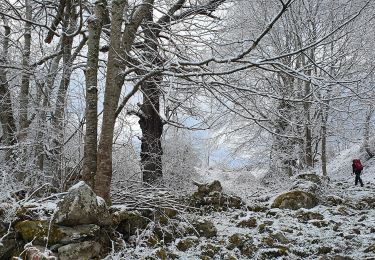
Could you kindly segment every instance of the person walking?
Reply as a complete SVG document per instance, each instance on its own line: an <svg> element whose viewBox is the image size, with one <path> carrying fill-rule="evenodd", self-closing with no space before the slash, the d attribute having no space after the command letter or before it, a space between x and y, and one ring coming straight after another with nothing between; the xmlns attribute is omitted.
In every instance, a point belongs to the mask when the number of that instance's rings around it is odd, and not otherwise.
<svg viewBox="0 0 375 260"><path fill-rule="evenodd" d="M352 165L353 173L351 174L355 174L355 186L359 182L362 188L364 186L363 182L361 178L361 173L363 169L363 167L361 161L358 159L354 159Z"/></svg>

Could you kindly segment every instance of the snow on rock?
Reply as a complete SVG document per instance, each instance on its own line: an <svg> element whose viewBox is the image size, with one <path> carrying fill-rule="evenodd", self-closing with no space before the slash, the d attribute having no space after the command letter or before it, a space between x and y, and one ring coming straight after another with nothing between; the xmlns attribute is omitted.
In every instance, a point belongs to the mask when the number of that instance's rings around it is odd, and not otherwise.
<svg viewBox="0 0 375 260"><path fill-rule="evenodd" d="M111 225L111 220L108 209L105 203L102 199L98 199L96 195L92 190L85 182L81 181L75 185L70 188L64 198L58 202L56 210L54 214L54 222L58 224L69 226L73 226L85 224L97 224L101 226Z"/></svg>

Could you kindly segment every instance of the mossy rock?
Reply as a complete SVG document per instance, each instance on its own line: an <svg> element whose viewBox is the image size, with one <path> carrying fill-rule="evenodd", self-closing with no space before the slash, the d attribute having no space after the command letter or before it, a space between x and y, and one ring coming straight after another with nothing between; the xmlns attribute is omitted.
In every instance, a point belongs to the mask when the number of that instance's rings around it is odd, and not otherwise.
<svg viewBox="0 0 375 260"><path fill-rule="evenodd" d="M373 244L371 245L363 251L366 253L374 253L375 255L375 244Z"/></svg>
<svg viewBox="0 0 375 260"><path fill-rule="evenodd" d="M325 199L328 204L328 205L332 206L336 206L340 205L344 203L344 201L341 197L333 195L330 195L325 198Z"/></svg>
<svg viewBox="0 0 375 260"><path fill-rule="evenodd" d="M100 228L99 226L93 224L89 225L82 225L74 227L68 227L55 225L51 225L49 221L43 220L27 220L16 223L15 228L16 232L20 234L22 238L25 242L29 242L33 241L34 244L41 245L45 245L48 239L48 245L61 244L67 244L79 240L83 238L91 238L95 237L99 234Z"/></svg>
<svg viewBox="0 0 375 260"><path fill-rule="evenodd" d="M318 259L319 260L354 260L354 259L348 256L336 255L332 255L334 256L323 256Z"/></svg>
<svg viewBox="0 0 375 260"><path fill-rule="evenodd" d="M274 233L270 235L273 239L282 244L288 244L289 242L289 241L285 236L284 234L280 232L275 232L277 233Z"/></svg>
<svg viewBox="0 0 375 260"><path fill-rule="evenodd" d="M247 236L243 234L237 233L236 233L232 235L228 238L228 243L229 243L227 247L230 250L232 250L237 247L237 248L241 249L246 242L250 240L251 241L252 239Z"/></svg>
<svg viewBox="0 0 375 260"><path fill-rule="evenodd" d="M206 211L218 211L227 210L230 208L242 208L245 204L240 197L227 195L222 192L222 187L219 181L214 181L209 184L201 184L195 183L198 187L198 191L193 194L190 199L190 206L202 208Z"/></svg>
<svg viewBox="0 0 375 260"><path fill-rule="evenodd" d="M153 233L157 236L158 240L164 244L168 244L172 243L175 239L176 238L172 231L162 227L158 227L154 229Z"/></svg>
<svg viewBox="0 0 375 260"><path fill-rule="evenodd" d="M68 260L75 259L79 260L88 259L100 259L101 254L102 250L102 246L99 242L93 241L82 241L84 242L75 243L66 245L58 248L58 254L59 260Z"/></svg>
<svg viewBox="0 0 375 260"><path fill-rule="evenodd" d="M198 243L198 239L194 238L184 238L186 239L182 239L176 244L176 248L179 250L184 252L188 250Z"/></svg>
<svg viewBox="0 0 375 260"><path fill-rule="evenodd" d="M267 206L255 204L256 205L251 205L246 208L250 211L257 212L266 212L269 208Z"/></svg>
<svg viewBox="0 0 375 260"><path fill-rule="evenodd" d="M315 226L316 227L320 228L329 226L329 222L328 222L324 220L313 220L309 222L311 224Z"/></svg>
<svg viewBox="0 0 375 260"><path fill-rule="evenodd" d="M158 249L157 249L155 253L155 256L159 259L163 260L178 259L178 255L175 254L171 252L166 249L162 248Z"/></svg>
<svg viewBox="0 0 375 260"><path fill-rule="evenodd" d="M211 221L207 220L199 220L197 221L196 221L192 224L193 226L198 232L200 236L208 238L215 237L217 234L217 230L215 226Z"/></svg>
<svg viewBox="0 0 375 260"><path fill-rule="evenodd" d="M361 199L360 203L362 203L366 205L368 206L365 208L369 208L374 209L375 207L375 198L373 197L365 197Z"/></svg>
<svg viewBox="0 0 375 260"><path fill-rule="evenodd" d="M317 212L304 211L302 210L296 213L296 216L300 221L305 222L312 220L323 220L324 218L325 217L321 214Z"/></svg>
<svg viewBox="0 0 375 260"><path fill-rule="evenodd" d="M139 211L134 210L136 211L125 211L117 212L113 214L115 219L118 224L116 230L122 234L125 240L128 240L130 236L135 235L137 231L137 230L141 230L145 229L150 222L150 219L146 216L145 216ZM146 212L147 215L151 213L147 212Z"/></svg>
<svg viewBox="0 0 375 260"><path fill-rule="evenodd" d="M272 232L272 229L269 227L273 225L273 221L265 221L258 226L258 231L259 233Z"/></svg>
<svg viewBox="0 0 375 260"><path fill-rule="evenodd" d="M276 242L271 236L267 236L269 237L262 237L261 240L261 245L259 246L269 248L274 246Z"/></svg>
<svg viewBox="0 0 375 260"><path fill-rule="evenodd" d="M221 247L210 243L207 243L201 247L202 254L200 255L205 256L213 257L220 251Z"/></svg>
<svg viewBox="0 0 375 260"><path fill-rule="evenodd" d="M320 186L323 184L322 181L322 177L317 175L318 174L312 173L304 173L296 176L296 179L304 180L309 181L316 184Z"/></svg>
<svg viewBox="0 0 375 260"><path fill-rule="evenodd" d="M294 210L302 208L306 208L309 209L314 207L318 205L318 200L314 194L307 192L296 190L292 191L290 191L279 195L275 199L272 205L273 208L289 209Z"/></svg>
<svg viewBox="0 0 375 260"><path fill-rule="evenodd" d="M237 227L249 228L253 228L257 227L257 222L256 218L252 217L251 218L243 220L240 221L237 225Z"/></svg>
<svg viewBox="0 0 375 260"><path fill-rule="evenodd" d="M257 247L252 243L248 241L246 242L245 243L240 250L241 254L246 257L249 258L253 256L257 250Z"/></svg>
<svg viewBox="0 0 375 260"><path fill-rule="evenodd" d="M24 251L22 243L18 243L15 239L16 238L10 238L12 239L7 238L9 239L4 239L1 241L0 248L0 259L12 259L12 256L17 256L21 254Z"/></svg>
<svg viewBox="0 0 375 260"><path fill-rule="evenodd" d="M346 208L348 207L342 206L341 206L337 208L336 213L340 215L346 216L350 215L350 213L348 209Z"/></svg>
<svg viewBox="0 0 375 260"><path fill-rule="evenodd" d="M288 256L289 253L288 252L289 250L285 247L279 247L277 248L271 248L262 250L262 252L260 252L260 259L268 260L269 259L276 258L284 256Z"/></svg>
<svg viewBox="0 0 375 260"><path fill-rule="evenodd" d="M322 246L318 248L318 254L328 254L332 252L332 247L326 246Z"/></svg>

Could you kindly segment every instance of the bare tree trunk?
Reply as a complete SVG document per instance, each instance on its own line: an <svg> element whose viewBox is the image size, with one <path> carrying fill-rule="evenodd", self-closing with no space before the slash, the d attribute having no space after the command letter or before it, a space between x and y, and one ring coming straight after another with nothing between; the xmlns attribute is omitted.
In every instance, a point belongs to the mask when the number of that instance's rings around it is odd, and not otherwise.
<svg viewBox="0 0 375 260"><path fill-rule="evenodd" d="M322 109L321 120L322 124L321 129L321 154L322 172L323 176L327 176L328 175L327 172L327 112L328 108L324 107Z"/></svg>
<svg viewBox="0 0 375 260"><path fill-rule="evenodd" d="M19 137L22 142L27 136L27 129L29 124L28 119L29 96L30 78L30 68L29 68L31 49L31 25L30 21L32 20L32 10L30 0L25 0L26 14L26 20L25 24L23 56L22 65L23 69L21 83L20 94L19 96L20 108L19 121L20 131Z"/></svg>
<svg viewBox="0 0 375 260"><path fill-rule="evenodd" d="M14 118L11 100L11 96L8 82L6 69L0 66L0 122L2 126L3 136L3 142L5 146L9 146L5 155L5 160L9 161L13 150L12 147L17 142L16 135L16 131L17 131ZM8 55L9 42L10 28L4 19L4 27L5 31L3 43L3 54L0 58L0 63L5 65L7 61Z"/></svg>
<svg viewBox="0 0 375 260"><path fill-rule="evenodd" d="M103 120L98 148L98 152L97 173L95 179L95 192L110 204L110 187L112 176L112 147L116 112L122 87L124 80L124 76L120 74L125 68L125 63L120 61L121 58L127 61L127 56L134 42L135 36L138 29L149 8L153 5L153 0L144 0L133 14L132 18L128 23L123 34L121 31L123 20L123 15L126 4L126 0L114 0L112 8L112 19L110 41L110 48L108 56L108 61L103 110Z"/></svg>
<svg viewBox="0 0 375 260"><path fill-rule="evenodd" d="M126 3L126 0L114 0L112 7L112 16L110 40L110 48L108 56L108 60L103 111L103 120L99 144L98 147L98 156L97 173L95 177L95 192L102 197L108 202L110 201L110 187L112 175L112 148L115 118L115 110L116 110L123 82L123 78L120 73L122 67L118 56L121 52L121 30L123 19L123 15Z"/></svg>
<svg viewBox="0 0 375 260"><path fill-rule="evenodd" d="M87 65L86 70L86 109L85 113L86 117L86 133L84 139L84 147L83 176L83 180L94 189L94 183L97 165L97 108L98 96L97 76L99 57L99 48L100 38L103 22L103 18L105 10L105 5L101 0L95 3L95 16L91 17L88 22L88 27L89 31L88 42Z"/></svg>
<svg viewBox="0 0 375 260"><path fill-rule="evenodd" d="M161 180L162 176L162 155L163 153L161 143L161 138L163 131L163 123L159 115L160 109L160 92L158 84L161 81L155 76L154 81L148 82L142 85L143 93L143 103L141 107L142 115L139 122L142 132L141 154L142 172L142 178L145 183L155 183Z"/></svg>
<svg viewBox="0 0 375 260"><path fill-rule="evenodd" d="M372 153L369 143L370 135L370 124L372 116L374 112L374 108L372 105L368 110L366 114L364 129L364 141L363 145L366 152L370 158L374 157L373 151Z"/></svg>
<svg viewBox="0 0 375 260"><path fill-rule="evenodd" d="M42 102L39 114L39 126L37 130L36 144L35 148L36 160L36 164L40 170L44 170L45 161L44 144L44 137L46 129L47 119L47 110L51 107L50 101L50 97L56 77L58 72L58 68L62 55L59 55L53 59L48 70L48 73L46 78L46 82L40 85L40 87L43 91L43 95Z"/></svg>
<svg viewBox="0 0 375 260"><path fill-rule="evenodd" d="M143 103L141 106L141 111L142 111L139 122L142 131L141 150L142 181L151 184L156 183L162 179L162 153L161 138L163 131L163 123L160 114L160 97L161 93L159 88L162 80L161 76L156 75L142 84L143 98ZM153 19L152 9L150 8L145 20L144 32L145 36L144 45L144 55L151 66L159 66L162 62L158 52L157 33Z"/></svg>
<svg viewBox="0 0 375 260"><path fill-rule="evenodd" d="M309 167L313 167L313 155L312 140L311 119L310 112L311 108L310 99L304 101L303 105L305 117L305 124L304 128L305 136L304 141L305 145L305 164ZM304 92L306 96L310 95L311 89L311 83L309 82L305 82L305 88ZM311 70L306 74L311 77Z"/></svg>

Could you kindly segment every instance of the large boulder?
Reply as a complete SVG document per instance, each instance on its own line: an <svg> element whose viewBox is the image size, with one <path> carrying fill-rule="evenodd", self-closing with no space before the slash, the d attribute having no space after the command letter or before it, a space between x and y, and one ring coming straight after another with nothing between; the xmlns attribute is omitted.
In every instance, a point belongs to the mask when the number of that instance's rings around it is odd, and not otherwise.
<svg viewBox="0 0 375 260"><path fill-rule="evenodd" d="M88 224L96 224L100 226L106 226L111 225L111 218L107 206L105 202L102 198L97 196L92 190L85 182L81 181L69 189L67 195L63 199L58 202L56 210L54 214L54 222L61 225L70 226L74 226Z"/></svg>
<svg viewBox="0 0 375 260"><path fill-rule="evenodd" d="M290 191L279 195L275 198L272 204L272 208L290 209L294 210L302 208L310 209L318 205L318 201L317 197L313 194L308 192L296 190L292 191Z"/></svg>

